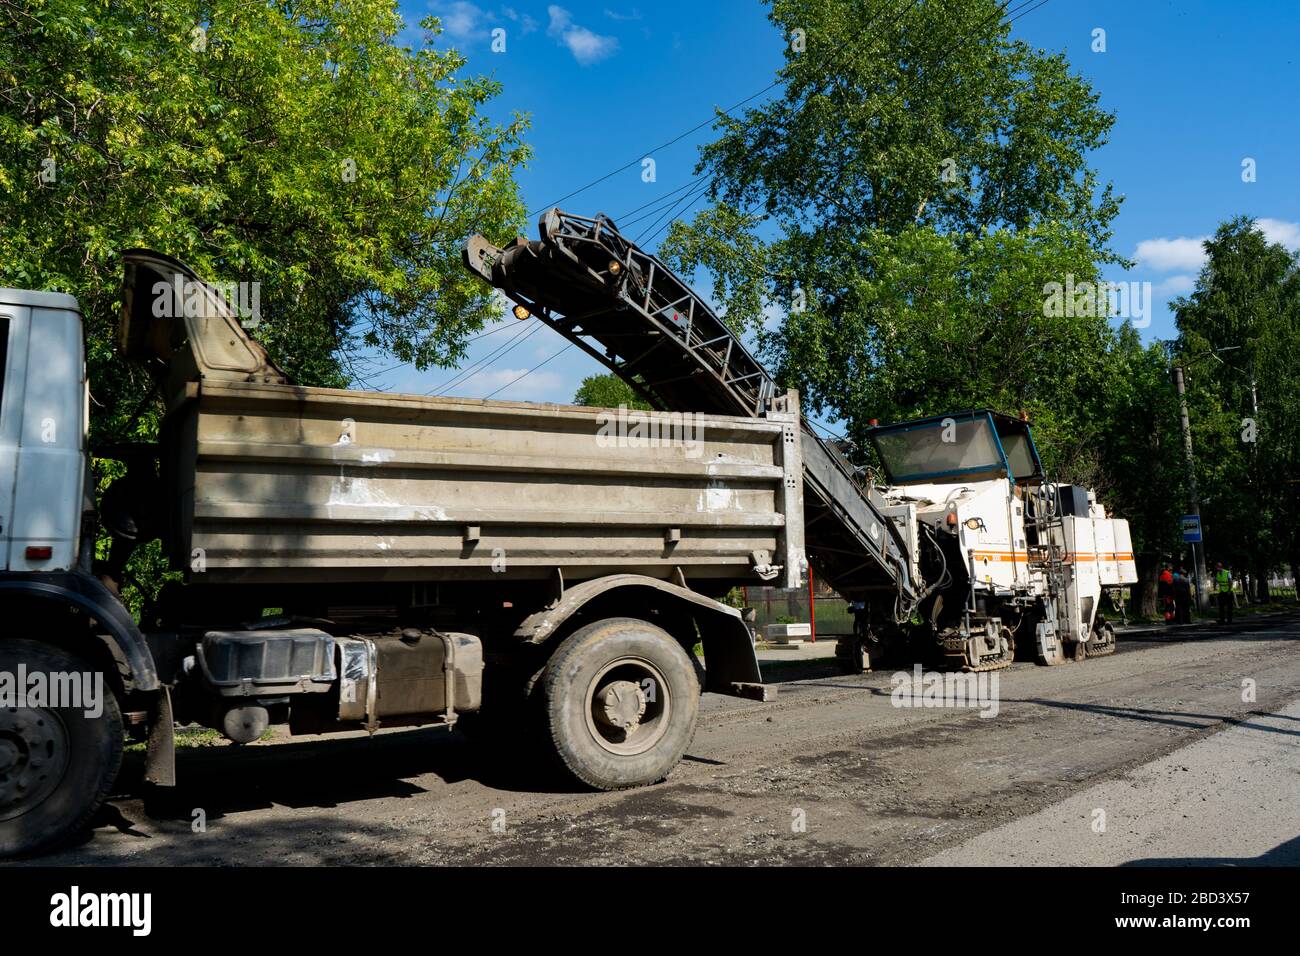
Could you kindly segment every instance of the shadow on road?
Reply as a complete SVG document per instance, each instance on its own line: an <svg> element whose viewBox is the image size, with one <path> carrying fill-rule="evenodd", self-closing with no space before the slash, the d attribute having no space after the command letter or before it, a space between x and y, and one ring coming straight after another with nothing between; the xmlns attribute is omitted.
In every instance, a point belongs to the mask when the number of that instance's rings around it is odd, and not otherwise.
<svg viewBox="0 0 1300 956"><path fill-rule="evenodd" d="M1034 704L1047 707L1091 713L1107 716L1163 724L1197 730L1204 730L1221 724L1292 736L1300 736L1300 730L1275 727L1251 721L1251 716L1272 718L1283 716L1263 711L1252 711L1245 715L1239 716L1179 711L1165 711L1153 709L1058 701L1038 698L1016 699L1003 698L1002 703L1014 702Z"/></svg>
<svg viewBox="0 0 1300 956"><path fill-rule="evenodd" d="M245 864L295 866L390 865L408 864L422 837L409 829L314 814L303 817L247 820L207 819L205 830L196 832L189 820L150 820L151 834L136 830L117 807L108 805L91 825L97 829L114 825L135 839L125 850L118 840L111 849L98 850L94 832L85 833L79 842L52 855L12 862L14 866L57 866L136 865L189 866ZM438 850L436 834L427 836L430 852ZM386 848L393 845L396 840L400 853Z"/></svg>
<svg viewBox="0 0 1300 956"><path fill-rule="evenodd" d="M328 810L379 799L412 799L429 791L416 780L433 774L441 785L471 780L496 790L535 793L579 792L579 788L535 760L500 760L500 752L440 727L382 733L372 737L313 738L268 745L204 747L177 751L178 788L153 788L143 783L143 756L129 753L114 794L74 845L33 862L56 864L124 863L121 841L101 855L95 848L95 832L111 828L137 845L126 850L125 862L149 863L154 856L172 866L230 860L232 843L255 849L258 862L302 865L351 863L380 864L395 860L375 846L390 834L410 843L411 830L356 819L346 822L325 813L266 822L248 814L278 806L299 810ZM201 811L207 833L193 831L197 811ZM409 845L400 859L410 862Z"/></svg>
<svg viewBox="0 0 1300 956"><path fill-rule="evenodd" d="M1197 857L1175 858L1153 858L1134 860L1121 864L1125 867L1291 867L1300 866L1300 837L1296 837L1281 844L1259 856L1248 858L1229 858Z"/></svg>

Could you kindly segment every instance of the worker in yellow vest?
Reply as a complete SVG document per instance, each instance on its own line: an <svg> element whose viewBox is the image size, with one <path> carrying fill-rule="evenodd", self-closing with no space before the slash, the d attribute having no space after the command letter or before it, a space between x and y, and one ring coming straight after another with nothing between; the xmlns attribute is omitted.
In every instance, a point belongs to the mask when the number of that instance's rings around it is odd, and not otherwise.
<svg viewBox="0 0 1300 956"><path fill-rule="evenodd" d="M1218 624L1232 623L1233 616L1234 600L1232 575L1224 566L1222 562L1216 562L1214 579L1218 605Z"/></svg>

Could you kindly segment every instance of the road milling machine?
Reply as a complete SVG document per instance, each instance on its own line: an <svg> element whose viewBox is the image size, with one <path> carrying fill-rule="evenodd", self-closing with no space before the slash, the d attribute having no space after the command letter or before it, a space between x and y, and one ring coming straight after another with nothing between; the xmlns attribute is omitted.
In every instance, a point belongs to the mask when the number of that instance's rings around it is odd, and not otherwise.
<svg viewBox="0 0 1300 956"><path fill-rule="evenodd" d="M1109 517L1088 488L1048 481L1027 420L986 410L974 410L873 427L868 434L882 471L868 470L868 478L905 529L915 529L916 578L938 583L905 627L892 627L868 606L858 613L855 639L840 642L841 658L851 667L864 667L872 651L886 650L889 641L922 634L951 665L975 671L1003 667L1017 655L1051 664L1114 653L1116 634L1102 612L1104 596L1122 602L1121 590L1138 580L1127 521Z"/></svg>

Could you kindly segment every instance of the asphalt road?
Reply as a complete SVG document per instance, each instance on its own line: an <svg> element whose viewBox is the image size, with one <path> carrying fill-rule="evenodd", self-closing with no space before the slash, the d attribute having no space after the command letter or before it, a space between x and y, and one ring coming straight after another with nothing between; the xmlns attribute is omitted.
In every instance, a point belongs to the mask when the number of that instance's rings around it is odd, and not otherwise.
<svg viewBox="0 0 1300 956"><path fill-rule="evenodd" d="M86 840L42 863L261 864L774 864L1059 863L1063 864L1300 863L1300 618L1264 619L1232 633L1207 628L1178 641L1124 641L1115 656L1050 668L1021 663L999 674L997 715L985 718L974 708L898 707L891 704L891 672L844 678L825 662L772 669L768 678L782 683L777 701L767 704L705 696L701 728L688 757L665 784L608 795L555 787L538 791L536 779L446 730L397 731L340 738L299 738L238 748L223 746L182 751L180 812L165 820L148 815L138 793L138 762L125 769L120 789Z"/></svg>

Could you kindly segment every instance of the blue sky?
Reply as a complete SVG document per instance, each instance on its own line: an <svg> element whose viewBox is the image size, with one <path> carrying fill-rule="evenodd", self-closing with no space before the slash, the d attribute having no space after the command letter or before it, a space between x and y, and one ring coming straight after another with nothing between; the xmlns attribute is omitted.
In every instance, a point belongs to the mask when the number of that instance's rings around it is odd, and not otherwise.
<svg viewBox="0 0 1300 956"><path fill-rule="evenodd" d="M1074 69L1089 79L1117 120L1108 145L1090 157L1095 168L1126 198L1115 224L1114 249L1138 262L1134 270L1110 272L1109 279L1151 283L1155 306L1145 338L1169 338L1174 332L1166 301L1190 290L1201 261L1200 240L1231 215L1250 214L1278 241L1300 248L1300 124L1296 119L1300 81L1300 4L1278 0L1196 2L1053 0L1013 22L1013 34L1040 48L1066 52ZM561 204L567 211L621 215L688 183L701 145L712 136L708 127L661 151L652 149L770 84L780 61L783 40L766 18L767 6L755 0L566 1L556 4L515 0L401 0L411 42L420 43L419 19L430 14L441 16L445 31L435 44L456 47L468 56L470 71L496 77L505 88L492 114L529 113L535 158L519 178L529 211L542 209L624 164L633 165ZM545 326L532 334L508 328L474 342L464 368L472 371L395 369L370 381L377 388L481 397L500 389L497 398L568 402L583 377L603 369ZM656 160L656 183L642 182L640 158L649 154ZM491 50L495 29L505 30L505 52ZM1254 182L1243 181L1243 162L1253 160ZM1105 52L1094 52L1097 29L1105 30ZM544 360L546 365L510 385Z"/></svg>

